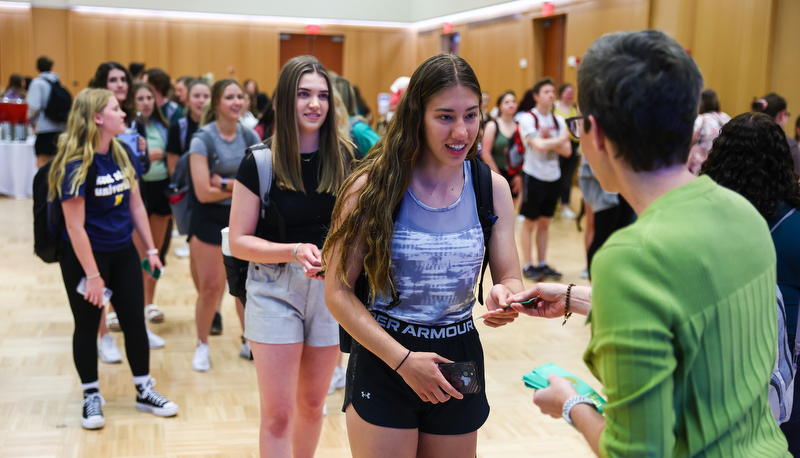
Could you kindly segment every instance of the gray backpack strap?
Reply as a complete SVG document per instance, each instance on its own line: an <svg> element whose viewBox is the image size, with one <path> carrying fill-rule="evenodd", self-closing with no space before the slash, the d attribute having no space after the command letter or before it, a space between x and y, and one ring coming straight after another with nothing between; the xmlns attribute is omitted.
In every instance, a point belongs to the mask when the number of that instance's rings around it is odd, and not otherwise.
<svg viewBox="0 0 800 458"><path fill-rule="evenodd" d="M214 141L209 132L202 128L201 128L196 131L194 135L198 137L205 144L207 151L207 156L209 168L210 173L214 173L215 167L219 160L217 155L216 148L214 144Z"/></svg>
<svg viewBox="0 0 800 458"><path fill-rule="evenodd" d="M257 167L259 178L259 198L263 201L265 200L265 196L268 195L271 187L272 179L272 154L270 149L265 147L253 150L253 154ZM264 209L262 205L262 213L261 218L266 217L263 213Z"/></svg>
<svg viewBox="0 0 800 458"><path fill-rule="evenodd" d="M181 144L181 150L182 148L181 154L185 153L186 147L187 136L188 128L188 121L185 117L178 120L179 130L179 136Z"/></svg>

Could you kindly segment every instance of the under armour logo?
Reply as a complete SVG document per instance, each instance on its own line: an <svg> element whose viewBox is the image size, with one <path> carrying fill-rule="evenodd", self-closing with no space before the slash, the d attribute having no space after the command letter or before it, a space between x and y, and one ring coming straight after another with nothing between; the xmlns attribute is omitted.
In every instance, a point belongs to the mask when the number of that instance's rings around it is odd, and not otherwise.
<svg viewBox="0 0 800 458"><path fill-rule="evenodd" d="M371 394L368 392L366 392L362 391L361 394L362 398L370 399Z"/></svg>

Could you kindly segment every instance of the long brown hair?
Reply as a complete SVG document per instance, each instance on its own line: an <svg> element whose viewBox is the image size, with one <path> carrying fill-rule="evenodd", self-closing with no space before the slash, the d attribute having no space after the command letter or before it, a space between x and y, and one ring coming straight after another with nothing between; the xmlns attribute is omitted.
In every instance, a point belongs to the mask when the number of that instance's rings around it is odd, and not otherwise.
<svg viewBox="0 0 800 458"><path fill-rule="evenodd" d="M275 93L275 132L272 138L273 168L277 185L282 189L305 193L301 172L301 162L299 140L299 131L297 123L297 96L299 81L304 74L313 73L319 74L325 79L329 93L329 105L327 113L319 132L320 177L317 192L336 195L349 170L349 165L353 155L349 140L338 134L336 112L334 102L334 93L327 70L315 57L306 55L292 58L284 66L279 76Z"/></svg>
<svg viewBox="0 0 800 458"><path fill-rule="evenodd" d="M411 77L408 87L402 96L384 137L380 139L345 182L342 189L352 188L361 176L368 176L352 212L346 216L341 214L343 203L351 197L353 193L339 193L333 215L342 223L330 230L323 249L323 262L327 259L335 244L343 246L337 269L340 273L340 280L347 282L348 247L354 244L358 234L365 234L366 253L363 260L363 267L367 274L371 294L389 294L391 247L394 226L393 212L410 185L414 165L422 150L425 140L424 114L428 101L442 90L458 86L466 87L473 91L480 102L482 92L475 73L465 60L452 54L439 54L428 59L420 65ZM479 142L476 138L467 155L468 160L476 155ZM481 132L484 124L481 117Z"/></svg>
<svg viewBox="0 0 800 458"><path fill-rule="evenodd" d="M211 89L211 97L204 107L204 111L200 122L200 126L203 126L217 120L218 115L217 111L223 95L226 88L231 85L235 85L244 91L237 81L233 79L223 79L214 83Z"/></svg>
<svg viewBox="0 0 800 458"><path fill-rule="evenodd" d="M140 89L144 89L148 91L153 97L154 108L151 116L151 120L154 120L160 123L165 127L169 127L169 123L163 113L159 106L155 102L155 93L152 87L147 83L142 82L138 82L134 84L134 88L133 92L134 96L134 103L135 101L136 95ZM137 111L141 114L142 118L144 115L139 111L137 105Z"/></svg>

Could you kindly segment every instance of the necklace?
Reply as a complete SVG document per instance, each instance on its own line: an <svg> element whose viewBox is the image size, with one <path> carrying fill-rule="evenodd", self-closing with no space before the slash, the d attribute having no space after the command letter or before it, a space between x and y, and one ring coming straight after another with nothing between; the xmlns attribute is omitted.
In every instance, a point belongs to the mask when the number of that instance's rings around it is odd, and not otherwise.
<svg viewBox="0 0 800 458"><path fill-rule="evenodd" d="M313 160L317 153L317 151L316 151L312 153L301 154L301 160L304 162L309 162L312 160ZM303 156L308 156L307 158Z"/></svg>

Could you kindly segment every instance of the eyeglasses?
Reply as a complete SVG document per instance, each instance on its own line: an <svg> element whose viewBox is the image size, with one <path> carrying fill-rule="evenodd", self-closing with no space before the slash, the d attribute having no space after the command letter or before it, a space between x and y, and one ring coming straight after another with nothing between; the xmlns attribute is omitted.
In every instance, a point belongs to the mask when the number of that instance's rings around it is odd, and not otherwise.
<svg viewBox="0 0 800 458"><path fill-rule="evenodd" d="M565 122L568 128L571 135L575 138L580 138L582 129L583 121L586 118L583 116L578 116L574 117L566 118Z"/></svg>

